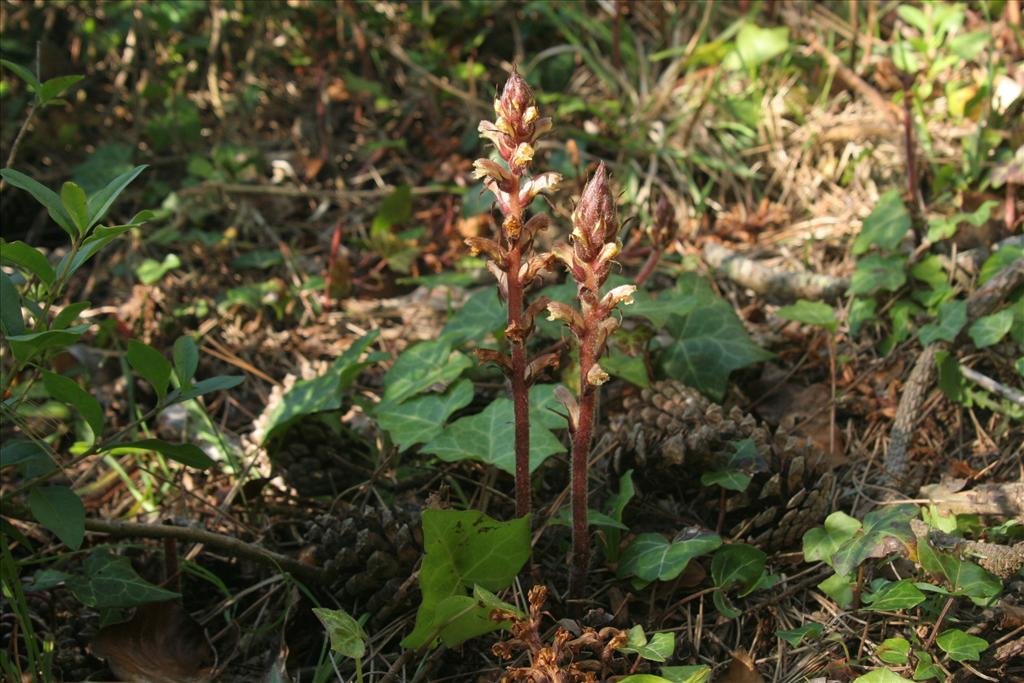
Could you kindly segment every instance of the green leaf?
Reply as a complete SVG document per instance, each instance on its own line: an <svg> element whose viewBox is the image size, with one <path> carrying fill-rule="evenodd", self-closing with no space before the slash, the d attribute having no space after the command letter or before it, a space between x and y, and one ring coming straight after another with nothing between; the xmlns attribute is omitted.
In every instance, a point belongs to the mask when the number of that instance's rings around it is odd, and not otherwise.
<svg viewBox="0 0 1024 683"><path fill-rule="evenodd" d="M670 543L663 535L656 533L642 533L635 537L622 552L617 571L619 577L628 577L633 576L647 582L673 580L683 571L691 559L712 552L721 546L721 539L717 534L703 533L690 537L684 537Z"/></svg>
<svg viewBox="0 0 1024 683"><path fill-rule="evenodd" d="M152 285L158 282L170 271L181 266L180 258L175 253L168 253L164 258L162 262L147 258L136 268L136 274L142 284L148 285Z"/></svg>
<svg viewBox="0 0 1024 683"><path fill-rule="evenodd" d="M412 345L400 354L384 378L385 390L383 400L398 404L419 393L426 391L436 384L448 384L457 378L465 370L473 365L473 361L463 353L452 350L450 342L442 339Z"/></svg>
<svg viewBox="0 0 1024 683"><path fill-rule="evenodd" d="M61 192L61 201L64 208L78 231L78 234L84 235L90 226L88 224L88 212L86 196L84 190L74 182L68 181L63 184Z"/></svg>
<svg viewBox="0 0 1024 683"><path fill-rule="evenodd" d="M826 519L823 527L814 528L806 532L803 537L803 549L805 561L809 562L822 561L830 562L832 556L861 529L861 522L841 511L837 511L830 514Z"/></svg>
<svg viewBox="0 0 1024 683"><path fill-rule="evenodd" d="M193 378L198 367L199 353L194 339L189 335L182 335L174 342L172 353L174 371L181 387L188 386Z"/></svg>
<svg viewBox="0 0 1024 683"><path fill-rule="evenodd" d="M909 656L911 647L909 641L901 637L895 637L884 640L877 648L875 654L883 663L903 666L909 662Z"/></svg>
<svg viewBox="0 0 1024 683"><path fill-rule="evenodd" d="M613 346L606 357L601 359L600 364L610 375L623 379L642 388L647 388L649 383L647 367L642 356L628 354Z"/></svg>
<svg viewBox="0 0 1024 683"><path fill-rule="evenodd" d="M90 302L87 301L83 302L78 302L65 306L54 318L51 324L51 329L56 330L63 330L69 327L72 323L76 322L81 313L90 307Z"/></svg>
<svg viewBox="0 0 1024 683"><path fill-rule="evenodd" d="M371 236L378 236L389 233L393 227L405 223L411 217L412 203L411 188L407 185L400 185L383 200L377 214L373 220L371 228Z"/></svg>
<svg viewBox="0 0 1024 683"><path fill-rule="evenodd" d="M878 612L893 611L911 608L925 601L926 597L922 591L909 579L889 583L872 593L868 593L863 596L864 602L871 606L865 609Z"/></svg>
<svg viewBox="0 0 1024 683"><path fill-rule="evenodd" d="M116 446L109 449L112 454L119 454L135 450L154 451L185 465L199 469L205 469L215 465L214 461L200 448L193 444L186 443L176 444L167 442L160 439L152 438L116 444Z"/></svg>
<svg viewBox="0 0 1024 683"><path fill-rule="evenodd" d="M475 631L482 633L499 628L498 624L488 621L492 596L479 590L497 591L509 586L528 558L530 549L530 516L501 523L477 511L425 510L422 516L425 552L420 569L420 583L422 602L417 613L415 629L402 642L403 647L418 648L435 642L447 630L446 643L453 646L460 637ZM474 592L473 597L466 594L471 588Z"/></svg>
<svg viewBox="0 0 1024 683"><path fill-rule="evenodd" d="M80 387L78 383L67 377L44 370L43 375L43 382L47 391L53 398L71 405L78 410L93 432L94 438L98 438L102 435L104 419L104 410L99 401L92 395Z"/></svg>
<svg viewBox="0 0 1024 683"><path fill-rule="evenodd" d="M816 585L820 589L841 607L845 609L849 608L853 601L853 590L854 582L851 578L843 576L839 574L834 574Z"/></svg>
<svg viewBox="0 0 1024 683"><path fill-rule="evenodd" d="M506 323L506 312L498 297L496 288L488 287L472 294L465 302L460 309L453 314L444 327L440 336L454 347L473 341L479 342L491 333L504 328Z"/></svg>
<svg viewBox="0 0 1024 683"><path fill-rule="evenodd" d="M37 95L41 103L45 104L56 98L61 96L68 88L82 80L83 75L66 75L52 78L42 83L40 88L37 91Z"/></svg>
<svg viewBox="0 0 1024 683"><path fill-rule="evenodd" d="M750 476L738 470L725 469L706 472L701 475L701 483L705 486L712 486L717 485L724 489L733 491L742 492L749 486L751 480Z"/></svg>
<svg viewBox="0 0 1024 683"><path fill-rule="evenodd" d="M786 52L789 47L788 27L762 28L752 23L744 23L736 37L734 50L728 54L722 64L726 69L733 70L745 68L751 70L773 59Z"/></svg>
<svg viewBox="0 0 1024 683"><path fill-rule="evenodd" d="M896 291L906 282L906 274L904 269L906 264L906 257L900 255L884 256L873 254L859 259L851 279L851 283L848 293L854 295L869 295L879 291Z"/></svg>
<svg viewBox="0 0 1024 683"><path fill-rule="evenodd" d="M14 356L21 360L26 360L45 351L64 348L77 341L82 334L89 329L90 325L79 325L65 330L52 330L16 335L10 335L6 338L11 345Z"/></svg>
<svg viewBox="0 0 1024 683"><path fill-rule="evenodd" d="M866 674L854 679L853 683L913 683L888 669L876 669Z"/></svg>
<svg viewBox="0 0 1024 683"><path fill-rule="evenodd" d="M132 229L132 225L111 227L99 227L93 230L77 253L69 254L64 258L72 257L67 267L68 277L80 268L102 249L119 236ZM60 263L63 267L64 262Z"/></svg>
<svg viewBox="0 0 1024 683"><path fill-rule="evenodd" d="M950 585L952 594L966 596L978 606L984 607L989 605L1002 589L1002 582L976 564L936 550L926 541L919 541L917 545L918 559L922 567L930 573L945 578Z"/></svg>
<svg viewBox="0 0 1024 683"><path fill-rule="evenodd" d="M802 626L789 630L778 630L774 634L783 640L793 647L798 647L806 637L815 641L820 637L823 631L823 625L816 623L809 623Z"/></svg>
<svg viewBox="0 0 1024 683"><path fill-rule="evenodd" d="M897 505L869 513L865 516L862 528L857 531L852 538L843 544L833 556L830 563L837 573L847 576L852 575L863 561L872 557L884 557L894 552L906 552L914 537L910 529L909 520L916 516L917 510L914 505Z"/></svg>
<svg viewBox="0 0 1024 683"><path fill-rule="evenodd" d="M54 467L49 450L35 441L27 439L9 439L0 446L0 468L5 468L11 466L20 465L34 461L44 461L50 464L49 470Z"/></svg>
<svg viewBox="0 0 1024 683"><path fill-rule="evenodd" d="M498 398L479 414L461 418L447 426L442 433L422 447L423 452L436 455L444 461L451 462L469 459L492 465L513 475L515 468L514 408L512 400L505 398ZM530 449L530 472L534 471L548 456L566 450L560 441L549 429L535 423L531 428Z"/></svg>
<svg viewBox="0 0 1024 683"><path fill-rule="evenodd" d="M629 654L635 654L648 661L663 662L673 655L675 647L675 637L670 633L662 632L656 633L648 640L641 625L635 625L627 632L628 638L626 643L618 647L617 651Z"/></svg>
<svg viewBox="0 0 1024 683"><path fill-rule="evenodd" d="M379 334L379 330L374 330L354 342L330 367L322 376L313 379L298 381L270 411L261 444L266 444L269 439L289 425L293 421L307 415L339 409L342 404L343 395L360 371L367 365L376 361L377 357L371 354L366 360L360 360L364 352L376 339Z"/></svg>
<svg viewBox="0 0 1024 683"><path fill-rule="evenodd" d="M31 512L38 522L52 532L66 545L73 550L79 549L84 538L85 510L81 500L73 490L66 486L35 486L29 490L29 503Z"/></svg>
<svg viewBox="0 0 1024 683"><path fill-rule="evenodd" d="M978 282L979 286L984 284L990 279L1006 267L1017 260L1024 257L1024 246L1009 245L1001 248L990 256L984 263L979 271Z"/></svg>
<svg viewBox="0 0 1024 683"><path fill-rule="evenodd" d="M78 234L71 219L65 210L60 198L56 193L28 176L13 169L2 169L0 175L12 186L27 191L41 204L46 208L51 218L74 240Z"/></svg>
<svg viewBox="0 0 1024 683"><path fill-rule="evenodd" d="M42 282L48 286L52 284L55 278L55 273L46 256L33 247L21 241L7 242L0 238L0 263L12 265L19 267L38 277Z"/></svg>
<svg viewBox="0 0 1024 683"><path fill-rule="evenodd" d="M22 301L17 289L6 273L0 272L0 331L6 337L23 335L25 328L22 311Z"/></svg>
<svg viewBox="0 0 1024 683"><path fill-rule="evenodd" d="M313 608L313 612L323 625L329 636L332 650L342 655L359 661L365 654L368 637L361 625L343 609Z"/></svg>
<svg viewBox="0 0 1024 683"><path fill-rule="evenodd" d="M945 631L936 638L935 642L950 658L957 662L972 661L979 661L981 653L989 647L989 643L982 638L971 635L959 629L954 628Z"/></svg>
<svg viewBox="0 0 1024 683"><path fill-rule="evenodd" d="M68 580L67 585L77 599L87 606L98 609L134 607L145 603L166 601L180 597L180 594L156 586L144 580L136 573L127 557L114 556L105 550L93 552L84 562L85 576L74 576Z"/></svg>
<svg viewBox="0 0 1024 683"><path fill-rule="evenodd" d="M701 301L698 296L681 292L677 289L661 291L656 295L646 290L638 289L634 294L634 303L621 309L624 316L631 317L643 317L648 319L656 328L665 327L671 315L684 316L691 312Z"/></svg>
<svg viewBox="0 0 1024 683"><path fill-rule="evenodd" d="M877 304L875 300L870 299L857 298L853 300L848 317L848 325L851 334L857 334L863 325L876 319L875 311Z"/></svg>
<svg viewBox="0 0 1024 683"><path fill-rule="evenodd" d="M753 546L745 544L733 544L722 547L715 553L711 566L711 574L714 584L721 589L727 589L736 584L740 586L741 593L755 586L764 573L767 556L764 552Z"/></svg>
<svg viewBox="0 0 1024 683"><path fill-rule="evenodd" d="M712 669L706 665L690 665L688 666L681 666L661 667L661 675L670 683L707 683L710 679ZM629 680L633 677L628 677L625 679L621 679L618 683L641 683Z"/></svg>
<svg viewBox="0 0 1024 683"><path fill-rule="evenodd" d="M882 194L871 214L864 219L861 229L854 242L853 249L854 254L859 255L865 253L872 245L884 251L891 251L897 246L911 227L911 217L902 200L901 190L891 189Z"/></svg>
<svg viewBox="0 0 1024 683"><path fill-rule="evenodd" d="M415 444L428 442L442 432L444 423L451 414L469 404L472 400L474 393L472 382L464 378L450 387L444 394L419 396L399 405L392 402L383 402L377 405L373 412L380 427L388 432L401 451L406 450Z"/></svg>
<svg viewBox="0 0 1024 683"><path fill-rule="evenodd" d="M231 389L241 384L246 380L245 376L233 376L216 376L196 382L174 397L173 403L179 403L191 400L200 396L217 391L221 391Z"/></svg>
<svg viewBox="0 0 1024 683"><path fill-rule="evenodd" d="M660 359L661 366L667 376L678 380L718 400L724 397L729 374L734 370L771 358L772 354L762 349L751 340L745 328L730 304L719 298L697 307L683 318L673 317L667 329L676 337L676 341L665 348Z"/></svg>
<svg viewBox="0 0 1024 683"><path fill-rule="evenodd" d="M151 385L161 401L165 398L172 371L172 365L161 353L152 347L136 340L129 340L125 356L131 367Z"/></svg>
<svg viewBox="0 0 1024 683"><path fill-rule="evenodd" d="M833 308L823 303L800 299L794 304L780 308L777 312L778 316L784 319L791 320L805 324L821 327L831 332L835 332L838 324Z"/></svg>
<svg viewBox="0 0 1024 683"><path fill-rule="evenodd" d="M918 332L919 339L924 346L939 340L950 342L954 341L967 320L967 310L966 301L957 299L943 303L939 308L938 321L924 326Z"/></svg>
<svg viewBox="0 0 1024 683"><path fill-rule="evenodd" d="M143 171L149 166L139 165L115 178L103 188L91 196L88 201L88 222L91 228L103 219L112 204L130 183ZM133 221L138 220L138 215Z"/></svg>
<svg viewBox="0 0 1024 683"><path fill-rule="evenodd" d="M42 85L34 73L29 69L6 59L0 59L0 64L5 66L16 74L34 93L38 93Z"/></svg>
<svg viewBox="0 0 1024 683"><path fill-rule="evenodd" d="M932 679L932 678L941 680L945 678L945 673L939 665L934 664L931 655L926 652L919 650L915 650L914 654L917 659L917 665L914 672L913 677L915 681Z"/></svg>
<svg viewBox="0 0 1024 683"><path fill-rule="evenodd" d="M999 312L979 318L968 328L968 333L977 348L985 348L999 342L1010 330L1013 323L1014 315L1012 308L1005 308Z"/></svg>

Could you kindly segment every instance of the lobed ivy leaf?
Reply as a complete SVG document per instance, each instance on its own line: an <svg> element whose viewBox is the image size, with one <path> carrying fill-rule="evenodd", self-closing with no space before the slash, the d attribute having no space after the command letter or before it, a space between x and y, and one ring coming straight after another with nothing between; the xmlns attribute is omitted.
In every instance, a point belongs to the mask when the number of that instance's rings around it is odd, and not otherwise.
<svg viewBox="0 0 1024 683"><path fill-rule="evenodd" d="M967 308L966 301L958 299L940 304L937 322L924 325L917 334L923 346L941 340L949 342L954 341L967 320Z"/></svg>
<svg viewBox="0 0 1024 683"><path fill-rule="evenodd" d="M423 452L435 455L447 462L466 460L476 460L496 467L511 474L515 472L514 433L514 413L513 402L506 398L498 398L479 414L460 418L446 427L443 432L422 447ZM534 471L548 456L566 451L560 440L541 423L531 427L530 452L530 472Z"/></svg>
<svg viewBox="0 0 1024 683"><path fill-rule="evenodd" d="M870 611L884 612L911 608L925 601L926 597L922 591L909 578L894 582L888 582L874 592L866 593L863 597L864 602L869 605L866 609Z"/></svg>
<svg viewBox="0 0 1024 683"><path fill-rule="evenodd" d="M989 648L989 643L982 638L967 633L960 629L954 628L942 632L935 640L936 644L952 659L957 662L972 661L978 661L982 652Z"/></svg>
<svg viewBox="0 0 1024 683"><path fill-rule="evenodd" d="M800 299L794 304L782 307L777 311L777 315L783 319L790 320L804 324L820 327L834 333L839 325L833 308L825 303Z"/></svg>
<svg viewBox="0 0 1024 683"><path fill-rule="evenodd" d="M845 609L851 607L853 600L853 591L854 581L849 577L838 574L833 575L818 583L817 586L820 589L841 607Z"/></svg>
<svg viewBox="0 0 1024 683"><path fill-rule="evenodd" d="M911 218L909 212L903 202L901 192L896 189L890 189L881 195L874 209L864 220L861 229L854 242L853 249L854 254L859 255L865 253L870 247L875 246L884 251L891 251L896 247L911 227Z"/></svg>
<svg viewBox="0 0 1024 683"><path fill-rule="evenodd" d="M623 309L623 314L629 317L645 317L657 328L665 327L671 316L684 316L688 314L701 303L700 296L683 292L677 289L663 291L655 294L643 289L638 289L634 294L634 303Z"/></svg>
<svg viewBox="0 0 1024 683"><path fill-rule="evenodd" d="M388 401L378 404L373 411L379 425L388 432L401 451L405 450L418 443L426 443L441 433L447 420L453 413L469 404L472 400L474 392L472 382L466 378L453 385L443 394L424 395L411 399L400 405Z"/></svg>
<svg viewBox="0 0 1024 683"><path fill-rule="evenodd" d="M734 370L771 358L772 354L757 346L750 338L743 324L729 303L719 299L700 303L684 317L672 316L666 328L677 339L663 350L659 363L667 376L681 381L718 400L723 399L730 373Z"/></svg>
<svg viewBox="0 0 1024 683"><path fill-rule="evenodd" d="M673 654L675 647L675 638L671 633L661 632L653 634L649 641L642 626L636 624L627 632L628 638L624 645L618 647L617 651L629 654L635 654L644 659L656 662L665 662Z"/></svg>
<svg viewBox="0 0 1024 683"><path fill-rule="evenodd" d="M914 650L914 654L917 660L917 664L914 671L913 677L915 681L934 679L942 680L945 675L943 669L933 662L932 656L927 652L920 650Z"/></svg>
<svg viewBox="0 0 1024 683"><path fill-rule="evenodd" d="M465 302L449 319L442 331L440 337L446 340L456 347L471 341L478 341L490 334L505 327L506 321L506 312L498 297L496 288L488 287L472 294Z"/></svg>
<svg viewBox="0 0 1024 683"><path fill-rule="evenodd" d="M332 650L344 656L358 660L364 656L368 637L361 625L343 609L313 608L313 612L323 625L329 637Z"/></svg>
<svg viewBox="0 0 1024 683"><path fill-rule="evenodd" d="M841 511L837 511L830 514L826 519L823 526L814 528L806 532L803 537L803 549L805 561L809 562L822 561L830 562L832 556L862 528L860 521Z"/></svg>
<svg viewBox="0 0 1024 683"><path fill-rule="evenodd" d="M747 544L734 544L725 546L716 552L711 565L711 572L712 580L719 589L727 589L735 585L739 584L741 594L747 592L756 586L764 573L767 557L766 553L755 547Z"/></svg>
<svg viewBox="0 0 1024 683"><path fill-rule="evenodd" d="M888 669L877 669L858 677L852 683L912 683L912 681L902 677Z"/></svg>
<svg viewBox="0 0 1024 683"><path fill-rule="evenodd" d="M830 564L841 575L852 575L860 564L865 560L872 557L883 557L894 552L906 554L914 539L909 523L910 519L916 516L917 510L914 505L898 505L869 513L864 518L862 527L833 554Z"/></svg>
<svg viewBox="0 0 1024 683"><path fill-rule="evenodd" d="M495 598L490 592L503 589L511 583L528 558L530 549L530 516L504 522L499 522L478 511L434 510L423 512L424 555L420 571L421 604L417 613L415 628L402 642L402 647L417 648L434 644L439 638L449 645L455 645L463 639L498 629L499 625L488 618L495 606L516 611Z"/></svg>
<svg viewBox="0 0 1024 683"><path fill-rule="evenodd" d="M126 608L152 602L159 602L179 598L179 594L154 585L144 580L136 573L127 557L117 557L105 551L96 551L87 558L83 566L86 574L69 578L67 584L72 593L86 606L100 609L111 608Z"/></svg>
<svg viewBox="0 0 1024 683"><path fill-rule="evenodd" d="M457 378L465 370L473 365L473 361L466 355L458 351L453 351L451 342L443 338L431 341L418 343L408 348L400 354L384 377L384 400L395 404L399 404L417 394L424 392L436 384L448 384Z"/></svg>
<svg viewBox="0 0 1024 683"><path fill-rule="evenodd" d="M619 577L634 577L647 582L672 580L681 574L691 559L712 552L721 546L721 539L718 535L709 533L699 533L670 542L660 533L643 533L636 536L622 552L617 571Z"/></svg>
<svg viewBox="0 0 1024 683"><path fill-rule="evenodd" d="M905 267L907 259L901 255L884 256L872 254L858 260L855 270L851 278L851 283L847 293L854 295L870 295L880 291L897 291L906 281Z"/></svg>
<svg viewBox="0 0 1024 683"><path fill-rule="evenodd" d="M894 637L884 640L876 649L875 654L883 663L901 666L906 665L909 661L910 650L911 648L909 641L901 637Z"/></svg>
<svg viewBox="0 0 1024 683"><path fill-rule="evenodd" d="M917 543L918 560L923 568L930 573L945 578L949 584L953 594L966 596L978 606L988 606L1003 588L1001 580L990 574L978 565L935 550L927 540L922 540Z"/></svg>
<svg viewBox="0 0 1024 683"><path fill-rule="evenodd" d="M1010 330L1013 324L1014 314L1012 308L1005 308L999 312L979 318L968 328L968 333L977 348L985 348L999 342Z"/></svg>
<svg viewBox="0 0 1024 683"><path fill-rule="evenodd" d="M79 549L84 538L85 510L80 498L70 487L59 485L53 486L35 486L29 490L29 504L31 512L37 521L52 532L66 545L73 550Z"/></svg>
<svg viewBox="0 0 1024 683"><path fill-rule="evenodd" d="M373 330L352 343L348 349L333 363L323 375L314 379L298 381L283 396L280 402L270 410L261 445L265 445L269 439L286 428L290 423L306 415L339 409L342 405L343 395L360 371L367 365L381 359L378 355L371 354L363 360L362 355L379 334L379 330Z"/></svg>

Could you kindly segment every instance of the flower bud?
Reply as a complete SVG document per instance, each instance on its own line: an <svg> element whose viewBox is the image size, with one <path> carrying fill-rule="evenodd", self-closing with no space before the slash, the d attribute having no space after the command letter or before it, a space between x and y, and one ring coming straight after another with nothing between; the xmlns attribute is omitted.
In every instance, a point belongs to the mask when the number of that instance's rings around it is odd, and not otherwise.
<svg viewBox="0 0 1024 683"><path fill-rule="evenodd" d="M580 201L572 215L573 227L574 248L579 259L585 261L593 261L606 243L615 242L619 227L614 198L609 187L606 168L602 162L583 190Z"/></svg>

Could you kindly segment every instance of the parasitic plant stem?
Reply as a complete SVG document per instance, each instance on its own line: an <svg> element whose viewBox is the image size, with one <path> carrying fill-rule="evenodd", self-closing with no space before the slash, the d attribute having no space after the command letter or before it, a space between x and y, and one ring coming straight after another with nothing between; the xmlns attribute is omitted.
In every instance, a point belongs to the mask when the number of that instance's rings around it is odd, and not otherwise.
<svg viewBox="0 0 1024 683"><path fill-rule="evenodd" d="M489 350L477 351L482 360L495 362L502 368L510 382L514 408L516 513L520 518L530 513L529 453L530 449L529 408L528 390L537 371L552 362L548 356L529 360L525 344L534 326L534 315L547 303L542 299L527 305L525 293L541 271L548 269L554 258L549 254L533 255L533 243L537 232L547 227L549 219L540 213L526 221L526 209L539 193L553 190L562 179L558 173L544 173L534 176L529 173L536 140L551 128L550 118L540 118L532 91L519 74L514 70L494 104L495 121L482 121L479 126L481 136L491 141L503 163L487 158L478 159L474 165L474 173L495 196L497 206L503 216L499 241L474 236L465 240L474 253L485 252L490 258L488 267L498 280L499 295L507 302L507 325L505 333L510 349L508 356Z"/></svg>

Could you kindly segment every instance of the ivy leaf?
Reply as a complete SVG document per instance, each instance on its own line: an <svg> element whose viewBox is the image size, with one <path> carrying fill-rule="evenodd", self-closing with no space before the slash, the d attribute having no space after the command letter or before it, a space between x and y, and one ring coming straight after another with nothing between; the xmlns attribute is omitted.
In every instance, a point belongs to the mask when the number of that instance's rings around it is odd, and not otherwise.
<svg viewBox="0 0 1024 683"><path fill-rule="evenodd" d="M901 637L895 637L884 640L877 648L875 654L883 663L901 666L908 664L911 647L909 641Z"/></svg>
<svg viewBox="0 0 1024 683"><path fill-rule="evenodd" d="M905 256L898 255L886 256L871 254L858 260L855 270L851 278L851 283L847 293L854 295L869 295L879 291L894 291L900 288L906 281L905 265L907 260Z"/></svg>
<svg viewBox="0 0 1024 683"><path fill-rule="evenodd" d="M914 654L917 659L917 664L913 676L915 681L927 680L932 678L941 680L945 676L945 672L940 667L933 663L932 656L926 652L919 650L915 650Z"/></svg>
<svg viewBox="0 0 1024 683"><path fill-rule="evenodd" d="M814 528L806 532L803 537L803 551L806 562L824 561L829 562L834 554L860 530L862 525L860 521L841 511L837 511L830 514L826 519L823 527Z"/></svg>
<svg viewBox="0 0 1024 683"><path fill-rule="evenodd" d="M158 602L179 598L180 594L153 585L141 578L132 567L129 558L112 555L106 551L97 551L90 555L84 563L85 576L72 576L67 582L68 587L79 600L87 606L100 609L111 608L128 608L151 602Z"/></svg>
<svg viewBox="0 0 1024 683"><path fill-rule="evenodd" d="M617 572L619 577L633 576L647 582L672 580L682 572L690 560L698 556L712 552L721 546L721 538L716 534L702 533L682 538L670 543L661 533L642 533L635 537L623 551L619 563Z"/></svg>
<svg viewBox="0 0 1024 683"><path fill-rule="evenodd" d="M957 299L943 303L939 308L938 321L924 326L919 330L918 335L922 345L927 345L939 340L953 342L967 320L967 308L966 301Z"/></svg>
<svg viewBox="0 0 1024 683"><path fill-rule="evenodd" d="M912 683L912 681L902 677L888 669L877 669L858 677L852 683Z"/></svg>
<svg viewBox="0 0 1024 683"><path fill-rule="evenodd" d="M407 349L400 354L384 378L385 390L383 400L398 404L419 393L426 391L436 384L447 384L454 380L465 370L473 365L473 361L463 353L452 350L452 344L444 338L432 341L419 343Z"/></svg>
<svg viewBox="0 0 1024 683"><path fill-rule="evenodd" d="M876 612L893 611L911 608L925 601L926 597L922 591L909 579L899 581L890 582L873 593L864 594L864 602L871 606L867 610Z"/></svg>
<svg viewBox="0 0 1024 683"><path fill-rule="evenodd" d="M872 245L884 251L891 251L898 245L911 226L911 217L901 198L901 191L892 189L882 194L871 214L864 219L861 229L854 242L853 249L854 254L859 255L865 253Z"/></svg>
<svg viewBox="0 0 1024 683"><path fill-rule="evenodd" d="M935 550L927 541L918 541L917 546L918 560L923 568L932 574L941 576L947 580L951 587L953 594L966 596L978 606L988 606L1002 589L1002 582L976 564Z"/></svg>
<svg viewBox="0 0 1024 683"><path fill-rule="evenodd" d="M968 330L969 335L977 348L985 348L999 342L1010 330L1013 323L1014 315L1012 308L1006 308L996 313L981 317L972 324Z"/></svg>
<svg viewBox="0 0 1024 683"><path fill-rule="evenodd" d="M79 496L68 486L35 486L29 490L29 503L31 512L37 521L52 532L72 550L78 550L84 538L85 509Z"/></svg>
<svg viewBox="0 0 1024 683"><path fill-rule="evenodd" d="M809 638L815 640L819 638L823 631L823 625L816 623L811 623L789 630L779 630L774 634L783 640L793 647L798 647L805 638Z"/></svg>
<svg viewBox="0 0 1024 683"><path fill-rule="evenodd" d="M344 656L358 660L364 656L368 637L361 625L343 609L313 608L313 612L323 625L329 636L332 650Z"/></svg>
<svg viewBox="0 0 1024 683"><path fill-rule="evenodd" d="M672 315L679 316L684 316L691 312L700 302L700 298L694 295L681 292L677 289L660 292L656 295L646 290L638 289L634 294L634 303L622 309L624 315L631 317L643 317L648 319L655 327L660 328L665 326Z"/></svg>
<svg viewBox="0 0 1024 683"><path fill-rule="evenodd" d="M717 400L721 400L724 396L729 375L732 371L772 357L772 354L762 349L751 340L745 328L729 303L719 299L700 304L682 319L673 315L668 324L668 329L677 340L663 350L660 362L665 374L699 390Z"/></svg>
<svg viewBox="0 0 1024 683"><path fill-rule="evenodd" d="M515 470L514 435L514 413L513 402L506 398L498 398L479 414L461 418L446 427L443 432L422 447L423 452L436 455L444 461L451 462L469 459L492 465L513 475ZM565 450L560 440L548 429L539 424L531 428L530 451L530 472L534 471L548 456Z"/></svg>
<svg viewBox="0 0 1024 683"><path fill-rule="evenodd" d="M831 564L838 574L847 576L853 574L858 566L865 560L872 557L883 557L894 552L906 553L914 538L908 521L916 515L917 510L914 505L899 505L869 513L865 516L862 528L857 530L851 539L845 542L832 557Z"/></svg>
<svg viewBox="0 0 1024 683"><path fill-rule="evenodd" d="M379 330L374 330L354 342L330 367L323 375L314 379L299 381L284 395L279 403L271 409L267 421L267 426L262 439L261 446L294 421L306 415L339 409L342 403L343 395L363 367L380 359L372 353L365 360L360 360L364 352L379 334Z"/></svg>
<svg viewBox="0 0 1024 683"><path fill-rule="evenodd" d="M504 328L506 323L506 312L498 297L496 288L488 287L472 294L465 302L460 309L451 316L442 331L440 336L456 347L471 341L479 341L489 334Z"/></svg>
<svg viewBox="0 0 1024 683"><path fill-rule="evenodd" d="M671 633L663 632L656 633L648 640L641 625L635 625L627 632L628 638L624 645L618 647L617 651L629 654L635 654L644 659L656 662L665 662L673 654L675 647L675 638Z"/></svg>
<svg viewBox="0 0 1024 683"><path fill-rule="evenodd" d="M819 327L834 333L838 325L834 309L830 306L821 302L815 302L801 299L794 304L780 308L776 313L781 318Z"/></svg>
<svg viewBox="0 0 1024 683"><path fill-rule="evenodd" d="M716 586L722 589L726 589L736 584L740 585L742 593L756 586L764 572L767 556L764 552L753 546L745 544L735 544L725 546L716 552L711 565L711 576Z"/></svg>
<svg viewBox="0 0 1024 683"><path fill-rule="evenodd" d="M408 185L402 185L395 188L393 192L384 198L376 215L373 220L371 228L371 235L375 237L389 233L394 226L404 223L411 217L412 200L411 189Z"/></svg>
<svg viewBox="0 0 1024 683"><path fill-rule="evenodd" d="M390 402L383 402L375 408L374 413L380 426L388 432L401 451L406 450L415 444L429 441L442 432L444 423L451 414L469 404L474 394L472 382L466 378L456 383L442 395L425 395L411 399L400 405Z"/></svg>
<svg viewBox="0 0 1024 683"><path fill-rule="evenodd" d="M499 522L478 511L426 510L423 514L424 554L420 572L421 604L417 613L415 629L402 642L403 647L418 648L435 642L440 637L449 645L457 644L458 639L469 633L476 635L496 629L500 625L487 619L495 603L502 604L488 592L508 587L528 558L530 549L530 516L504 522ZM471 588L474 595L466 595Z"/></svg>
<svg viewBox="0 0 1024 683"><path fill-rule="evenodd" d="M608 355L601 360L601 366L611 375L625 380L642 388L647 388L649 384L647 369L643 357L625 353L617 347L612 347Z"/></svg>
<svg viewBox="0 0 1024 683"><path fill-rule="evenodd" d="M820 589L841 607L845 609L851 606L853 599L853 588L854 582L851 578L838 574L833 575L818 583L817 586Z"/></svg>
<svg viewBox="0 0 1024 683"><path fill-rule="evenodd" d="M979 637L971 635L959 629L954 628L945 631L936 638L935 642L950 658L957 662L972 661L979 661L981 653L989 647L989 642Z"/></svg>

